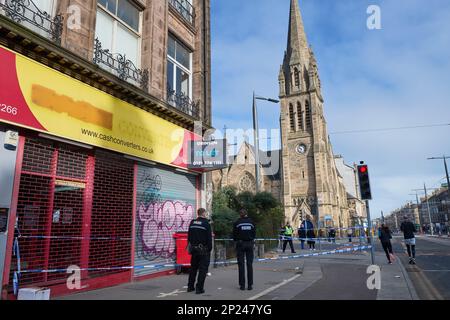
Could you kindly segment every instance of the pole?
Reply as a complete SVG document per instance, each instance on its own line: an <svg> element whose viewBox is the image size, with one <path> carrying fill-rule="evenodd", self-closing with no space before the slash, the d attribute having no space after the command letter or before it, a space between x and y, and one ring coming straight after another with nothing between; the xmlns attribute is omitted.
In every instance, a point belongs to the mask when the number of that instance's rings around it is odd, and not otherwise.
<svg viewBox="0 0 450 320"><path fill-rule="evenodd" d="M368 229L370 233L371 254L371 259L372 265L375 265L374 248L373 238L372 229L372 224L370 214L369 200L366 200L367 215L368 223Z"/></svg>
<svg viewBox="0 0 450 320"><path fill-rule="evenodd" d="M253 91L253 119L254 133L255 155L255 169L256 187L255 189L257 194L260 190L260 173L259 162L260 164L259 157L259 139L257 110L255 93Z"/></svg>
<svg viewBox="0 0 450 320"><path fill-rule="evenodd" d="M450 181L448 169L445 155L444 158L444 163L446 175L447 183L448 196L448 200L446 201L450 201ZM447 208L447 217L449 221L450 219L450 206L447 202L446 204ZM447 226L447 233L450 235L448 228L450 226Z"/></svg>
<svg viewBox="0 0 450 320"><path fill-rule="evenodd" d="M429 217L430 225L431 235L434 235L433 227L432 224L430 208L428 198L426 186L425 182L424 184L424 188L426 200L428 213Z"/></svg>
<svg viewBox="0 0 450 320"><path fill-rule="evenodd" d="M448 169L446 159L447 159L444 155L443 160L444 158L444 163L446 175L447 182L447 186L449 197L450 200L450 181Z"/></svg>

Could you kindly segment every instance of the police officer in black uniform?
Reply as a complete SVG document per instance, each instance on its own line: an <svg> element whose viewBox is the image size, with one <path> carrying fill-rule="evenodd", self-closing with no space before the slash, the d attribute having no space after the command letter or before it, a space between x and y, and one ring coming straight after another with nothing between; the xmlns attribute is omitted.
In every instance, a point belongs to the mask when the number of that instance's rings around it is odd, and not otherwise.
<svg viewBox="0 0 450 320"><path fill-rule="evenodd" d="M196 294L205 294L204 285L210 262L210 254L212 250L212 236L211 227L207 218L206 217L206 209L200 208L197 212L198 218L192 221L189 227L188 233L189 251L191 255L191 266L188 284L188 292L196 291ZM194 286L197 275L197 271L198 273L197 285Z"/></svg>
<svg viewBox="0 0 450 320"><path fill-rule="evenodd" d="M248 290L252 290L253 282L253 269L252 265L254 257L254 241L256 237L256 229L252 219L249 218L245 209L240 209L240 218L234 223L233 234L233 238L236 243L237 258L238 262L239 276L239 284L241 290L245 290L245 275L244 256L246 261L247 266L247 270Z"/></svg>

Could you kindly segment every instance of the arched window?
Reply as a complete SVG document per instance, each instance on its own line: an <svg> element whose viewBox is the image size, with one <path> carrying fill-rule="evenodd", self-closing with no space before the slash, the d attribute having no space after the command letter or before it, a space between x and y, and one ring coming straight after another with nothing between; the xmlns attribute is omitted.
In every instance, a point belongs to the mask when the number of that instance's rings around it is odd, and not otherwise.
<svg viewBox="0 0 450 320"><path fill-rule="evenodd" d="M245 172L243 176L240 180L239 183L239 190L240 192L244 192L248 191L251 192L255 192L256 190L256 182L255 178L250 174L251 173Z"/></svg>
<svg viewBox="0 0 450 320"><path fill-rule="evenodd" d="M294 79L295 85L296 87L300 87L300 74L298 69L296 68L294 68Z"/></svg>
<svg viewBox="0 0 450 320"><path fill-rule="evenodd" d="M298 126L299 130L304 130L303 117L302 107L300 103L301 102L297 102L297 116Z"/></svg>
<svg viewBox="0 0 450 320"><path fill-rule="evenodd" d="M294 108L292 104L289 105L289 110L290 126L291 132L295 132L295 119Z"/></svg>
<svg viewBox="0 0 450 320"><path fill-rule="evenodd" d="M305 104L305 116L306 130L312 129L311 128L311 120L312 122L311 115L311 109L310 105L308 101L306 101Z"/></svg>

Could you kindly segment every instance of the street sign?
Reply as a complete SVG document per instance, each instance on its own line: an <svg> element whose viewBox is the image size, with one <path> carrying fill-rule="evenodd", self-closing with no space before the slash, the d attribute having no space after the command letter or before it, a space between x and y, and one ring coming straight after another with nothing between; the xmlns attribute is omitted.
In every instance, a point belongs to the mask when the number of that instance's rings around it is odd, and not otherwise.
<svg viewBox="0 0 450 320"><path fill-rule="evenodd" d="M201 141L191 141L189 145L189 150L188 169L210 169L215 170L222 169L227 166L226 140L220 139L221 140Z"/></svg>

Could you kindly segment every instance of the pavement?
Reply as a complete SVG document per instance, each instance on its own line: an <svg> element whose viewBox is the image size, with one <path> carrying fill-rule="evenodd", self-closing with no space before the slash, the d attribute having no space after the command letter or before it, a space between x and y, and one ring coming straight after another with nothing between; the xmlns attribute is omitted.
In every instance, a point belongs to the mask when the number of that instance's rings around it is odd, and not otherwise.
<svg viewBox="0 0 450 320"><path fill-rule="evenodd" d="M58 298L62 300L198 300L348 300L417 300L418 296L400 259L391 265L387 264L386 258L376 245L376 263L381 269L381 290L369 290L367 286L367 280L370 275L366 271L371 262L369 253L362 251L351 253L327 255L323 256L260 262L254 264L254 276L255 280L254 291L240 291L237 281L237 265L214 268L210 268L211 276L207 277L205 285L206 294L198 295L186 292L187 274L166 276L149 280L135 282L98 290L80 293ZM328 250L337 246L324 244L322 249ZM310 253L306 250L297 250L297 253ZM276 253L281 256L284 254Z"/></svg>

